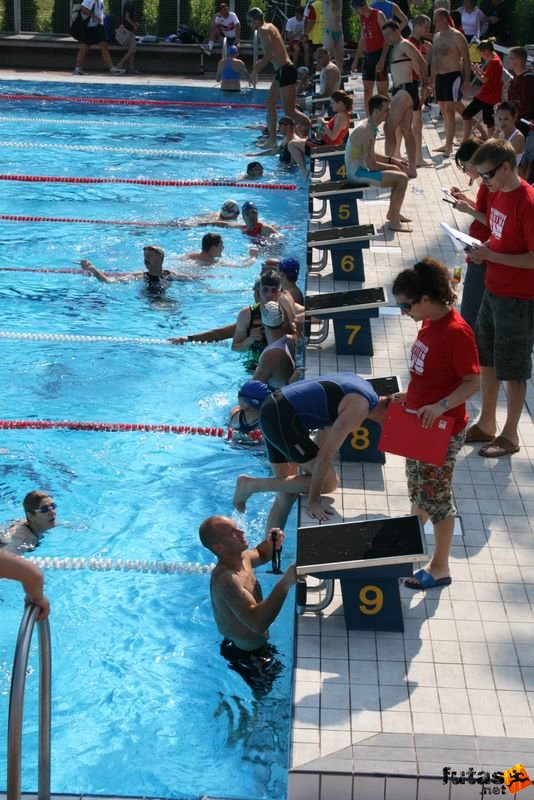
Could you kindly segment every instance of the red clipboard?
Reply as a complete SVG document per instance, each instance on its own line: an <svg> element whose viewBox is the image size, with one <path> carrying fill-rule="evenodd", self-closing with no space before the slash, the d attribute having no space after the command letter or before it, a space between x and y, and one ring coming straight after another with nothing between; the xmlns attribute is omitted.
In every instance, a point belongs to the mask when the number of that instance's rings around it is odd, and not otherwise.
<svg viewBox="0 0 534 800"><path fill-rule="evenodd" d="M420 419L413 410L408 410L403 404L389 403L378 446L379 450L437 466L443 466L451 436L455 419L445 416L438 417L430 428L423 428Z"/></svg>

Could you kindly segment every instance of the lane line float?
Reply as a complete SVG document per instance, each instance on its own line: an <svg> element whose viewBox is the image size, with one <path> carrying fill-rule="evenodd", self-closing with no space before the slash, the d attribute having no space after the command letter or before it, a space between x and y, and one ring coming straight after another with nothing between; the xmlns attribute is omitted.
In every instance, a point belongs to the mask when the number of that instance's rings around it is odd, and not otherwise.
<svg viewBox="0 0 534 800"><path fill-rule="evenodd" d="M33 333L10 331L0 331L0 339L30 340L43 341L84 342L84 343L95 342L111 342L123 344L148 345L175 345L169 338L145 338L125 337L98 335L86 335L43 333ZM228 340L212 341L193 341L189 340L180 344L195 345L204 345L213 344L222 347L228 347Z"/></svg>
<svg viewBox="0 0 534 800"><path fill-rule="evenodd" d="M125 184L149 186L183 187L206 186L214 187L219 186L270 190L293 191L297 189L296 184L259 184L251 182L208 180L168 180L102 177L46 176L6 174L0 174L0 181L32 182L78 184Z"/></svg>
<svg viewBox="0 0 534 800"><path fill-rule="evenodd" d="M203 564L196 562L172 562L122 559L86 558L82 557L78 558L41 557L30 556L24 559L43 569L56 570L82 570L89 569L95 571L130 571L157 574L210 574L215 567L215 563Z"/></svg>
<svg viewBox="0 0 534 800"><path fill-rule="evenodd" d="M62 102L68 102L98 105L148 106L174 107L178 106L212 108L236 108L265 110L264 104L254 103L231 103L205 102L201 101L138 99L89 97L31 94L18 94L0 93L0 100L19 101Z"/></svg>
<svg viewBox="0 0 534 800"><path fill-rule="evenodd" d="M0 419L0 430L21 430L25 429L38 430L61 429L66 430L108 432L142 432L171 433L181 435L192 435L207 436L222 439L231 440L235 433L237 440L243 437L239 431L229 428L179 425L97 422L93 421L72 421L30 420ZM249 433L248 436L251 441L262 441L262 435L260 429Z"/></svg>

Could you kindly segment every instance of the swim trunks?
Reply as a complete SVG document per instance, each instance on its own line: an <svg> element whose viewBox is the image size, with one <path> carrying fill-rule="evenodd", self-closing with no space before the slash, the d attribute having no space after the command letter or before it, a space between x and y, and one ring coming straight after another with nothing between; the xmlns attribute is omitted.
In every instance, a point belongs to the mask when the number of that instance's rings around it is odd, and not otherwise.
<svg viewBox="0 0 534 800"><path fill-rule="evenodd" d="M418 82L414 81L403 83L393 88L391 91L392 96L395 96L399 91L403 90L407 92L410 96L412 100L413 110L416 111L420 109L420 102L419 89Z"/></svg>
<svg viewBox="0 0 534 800"><path fill-rule="evenodd" d="M363 81L385 81L387 77L385 72L377 73L376 67L382 55L382 49L364 54L362 77Z"/></svg>
<svg viewBox="0 0 534 800"><path fill-rule="evenodd" d="M278 69L275 74L275 79L281 88L296 84L298 77L297 67L292 62L288 62Z"/></svg>
<svg viewBox="0 0 534 800"><path fill-rule="evenodd" d="M329 36L332 40L335 46L336 45L343 40L343 30L337 30L335 31L324 27L324 37Z"/></svg>
<svg viewBox="0 0 534 800"><path fill-rule="evenodd" d="M462 84L462 75L460 71L442 74L437 74L435 78L435 92L437 101L448 102L455 102L463 99Z"/></svg>
<svg viewBox="0 0 534 800"><path fill-rule="evenodd" d="M229 668L237 672L258 695L265 695L270 691L275 680L283 669L283 664L277 657L278 652L275 646L267 643L261 647L251 651L240 649L231 639L226 638L221 642L220 653L229 663Z"/></svg>
<svg viewBox="0 0 534 800"><path fill-rule="evenodd" d="M347 179L349 183L360 184L366 184L378 186L381 186L381 182L383 173L380 171L371 171L364 167L360 166L352 173L347 170Z"/></svg>

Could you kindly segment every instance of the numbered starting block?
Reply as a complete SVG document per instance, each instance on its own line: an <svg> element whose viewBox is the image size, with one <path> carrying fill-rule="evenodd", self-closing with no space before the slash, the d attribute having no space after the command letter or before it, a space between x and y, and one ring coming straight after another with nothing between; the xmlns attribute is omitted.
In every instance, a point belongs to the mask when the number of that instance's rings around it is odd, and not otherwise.
<svg viewBox="0 0 534 800"><path fill-rule="evenodd" d="M380 307L388 303L387 293L383 287L379 287L342 292L336 292L310 296L306 296L305 303L305 317L315 317L327 320L332 318L337 353L345 355L367 355L372 356L374 354L370 319L378 317Z"/></svg>
<svg viewBox="0 0 534 800"><path fill-rule="evenodd" d="M328 168L331 181L345 180L346 174L344 160L345 144L336 146L312 147L306 146L306 155L310 155L311 173L313 178L318 178L323 176ZM312 218L316 219L322 217L326 210L326 201L324 198L320 209L313 212Z"/></svg>
<svg viewBox="0 0 534 800"><path fill-rule="evenodd" d="M385 464L385 453L378 449L381 427L373 420L365 419L362 424L349 435L341 447L339 453L342 462L360 462ZM371 378L367 379L379 396L385 396L393 394L401 390L400 382L398 376L389 376L387 377Z"/></svg>
<svg viewBox="0 0 534 800"><path fill-rule="evenodd" d="M331 220L333 226L349 226L358 225L359 220L357 200L362 199L365 188L369 188L367 184L354 185L343 179L313 183L309 187L309 213L312 220L323 216L326 211L326 200L330 205ZM319 211L314 212L313 200L318 200L322 203Z"/></svg>
<svg viewBox="0 0 534 800"><path fill-rule="evenodd" d="M333 276L335 280L347 280L363 282L365 278L362 250L370 247L370 238L375 235L374 225L366 224L347 227L322 229L308 234L307 245L307 260L312 272L323 268L326 263L326 258L322 259L319 265L314 267L312 252L313 248L325 251L330 251L332 260Z"/></svg>
<svg viewBox="0 0 534 800"><path fill-rule="evenodd" d="M379 630L403 632L404 628L398 578L411 576L414 563L426 559L426 544L422 522L418 515L397 518L381 519L299 528L297 534L297 550L296 567L298 575L311 575L328 580L340 579L346 628L350 630ZM302 587L300 587L300 605L307 611L314 609L302 603Z"/></svg>

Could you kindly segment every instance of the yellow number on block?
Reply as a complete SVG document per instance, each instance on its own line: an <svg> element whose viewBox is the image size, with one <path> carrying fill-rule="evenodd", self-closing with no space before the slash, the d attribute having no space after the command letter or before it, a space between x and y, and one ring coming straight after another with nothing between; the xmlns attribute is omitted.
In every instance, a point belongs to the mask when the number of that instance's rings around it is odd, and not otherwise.
<svg viewBox="0 0 534 800"><path fill-rule="evenodd" d="M341 204L338 209L338 215L340 219L345 220L349 218L350 216L350 208L349 204Z"/></svg>
<svg viewBox="0 0 534 800"><path fill-rule="evenodd" d="M354 256L350 255L344 255L341 260L341 267L342 271L349 272L354 271L355 265Z"/></svg>
<svg viewBox="0 0 534 800"><path fill-rule="evenodd" d="M383 593L381 589L376 586L369 585L362 587L359 593L359 600L363 604L359 606L360 613L367 615L374 615L380 612L383 606Z"/></svg>
<svg viewBox="0 0 534 800"><path fill-rule="evenodd" d="M342 167L341 165L336 172L336 175L342 178L344 178L346 177L346 173L345 166L343 163Z"/></svg>
<svg viewBox="0 0 534 800"><path fill-rule="evenodd" d="M361 329L362 325L355 325L349 324L345 325L345 329L351 332L348 337L348 346L352 345L356 336Z"/></svg>
<svg viewBox="0 0 534 800"><path fill-rule="evenodd" d="M365 427L360 427L352 432L351 445L355 450L364 450L368 448L370 444L369 435L369 430Z"/></svg>

